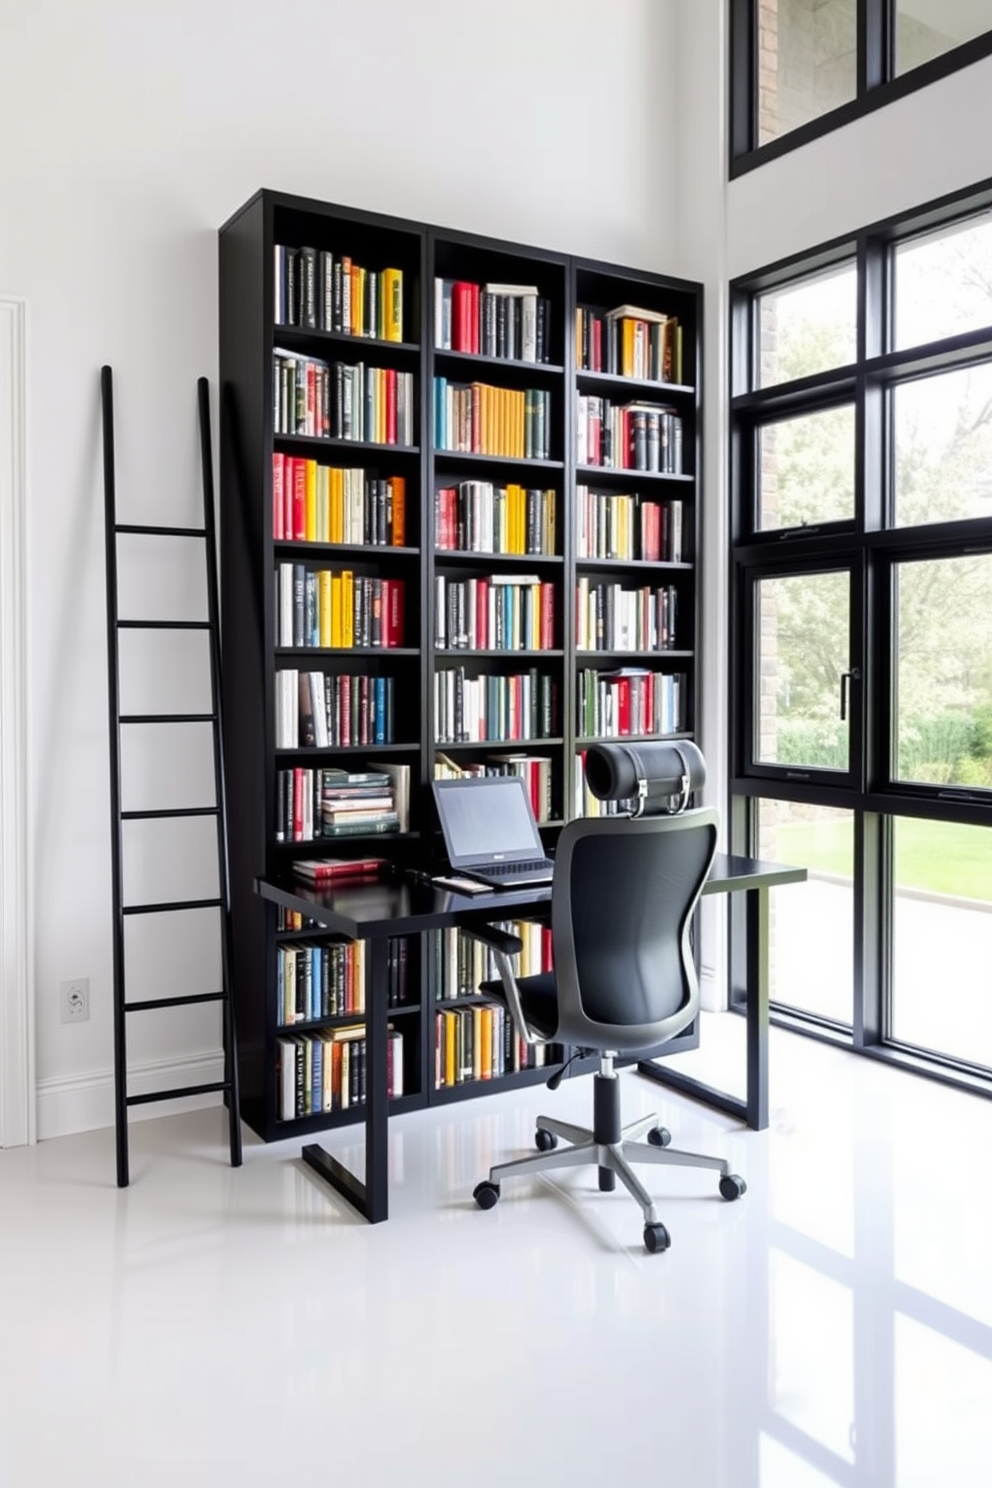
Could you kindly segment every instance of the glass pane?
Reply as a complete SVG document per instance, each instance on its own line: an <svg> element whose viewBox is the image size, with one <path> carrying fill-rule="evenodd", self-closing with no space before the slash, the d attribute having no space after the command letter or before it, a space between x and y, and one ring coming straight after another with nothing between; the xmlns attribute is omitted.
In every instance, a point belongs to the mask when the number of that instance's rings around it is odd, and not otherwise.
<svg viewBox="0 0 992 1488"><path fill-rule="evenodd" d="M756 588L758 656L755 751L759 762L847 771L849 758L848 722L840 717L841 676L849 667L850 574L845 571L758 580Z"/></svg>
<svg viewBox="0 0 992 1488"><path fill-rule="evenodd" d="M766 143L853 99L856 93L856 4L851 0L769 0L758 0L757 92L758 96L758 144Z"/></svg>
<svg viewBox="0 0 992 1488"><path fill-rule="evenodd" d="M904 349L992 325L992 218L987 214L959 226L907 242L895 249L895 349Z"/></svg>
<svg viewBox="0 0 992 1488"><path fill-rule="evenodd" d="M758 386L769 386L853 363L856 354L857 302L857 275L853 264L806 278L757 297Z"/></svg>
<svg viewBox="0 0 992 1488"><path fill-rule="evenodd" d="M954 559L902 562L895 567L896 735L895 777L899 780L986 790L992 788L992 555L981 554Z"/></svg>
<svg viewBox="0 0 992 1488"><path fill-rule="evenodd" d="M992 829L954 823L899 818L894 823L893 978L890 1037L992 1069Z"/></svg>
<svg viewBox="0 0 992 1488"><path fill-rule="evenodd" d="M896 74L902 74L992 29L992 14L986 0L896 0Z"/></svg>
<svg viewBox="0 0 992 1488"><path fill-rule="evenodd" d="M810 876L804 885L791 885L770 891L769 979L771 1000L850 1026L852 1018L853 994L853 915L854 817L850 811L786 801L762 800L758 803L758 858L807 868Z"/></svg>
<svg viewBox="0 0 992 1488"><path fill-rule="evenodd" d="M796 527L854 518L855 506L854 483L854 409L849 405L795 418L783 420L761 427L758 438L758 504L757 523L759 530Z"/></svg>
<svg viewBox="0 0 992 1488"><path fill-rule="evenodd" d="M895 458L895 526L992 516L992 366L982 365L897 386L892 393Z"/></svg>

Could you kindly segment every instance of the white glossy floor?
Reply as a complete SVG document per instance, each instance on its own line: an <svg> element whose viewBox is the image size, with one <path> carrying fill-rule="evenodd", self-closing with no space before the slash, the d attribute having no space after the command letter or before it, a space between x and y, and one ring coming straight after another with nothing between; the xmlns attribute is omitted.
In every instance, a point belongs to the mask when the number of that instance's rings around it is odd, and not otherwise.
<svg viewBox="0 0 992 1488"><path fill-rule="evenodd" d="M588 1080L403 1118L392 1132L392 1220L368 1228L298 1163L298 1143L266 1148L250 1142L240 1172L224 1165L224 1120L217 1109L135 1125L130 1190L113 1187L113 1134L103 1131L0 1154L0 1486L8 1488L270 1485L597 1485L656 1484L671 1488L987 1488L992 1478L992 1270L989 1259L992 1104L773 1032L773 1123L768 1133L752 1134L627 1072L623 1077L626 1118L657 1107L680 1144L729 1155L750 1186L742 1202L723 1204L708 1174L650 1175L674 1244L663 1256L642 1251L640 1212L622 1191L600 1196L592 1173L509 1188L493 1212L475 1210L470 1190L492 1160L529 1149L538 1109L585 1122L592 1097ZM356 1138L346 1132L327 1144L353 1158Z"/></svg>

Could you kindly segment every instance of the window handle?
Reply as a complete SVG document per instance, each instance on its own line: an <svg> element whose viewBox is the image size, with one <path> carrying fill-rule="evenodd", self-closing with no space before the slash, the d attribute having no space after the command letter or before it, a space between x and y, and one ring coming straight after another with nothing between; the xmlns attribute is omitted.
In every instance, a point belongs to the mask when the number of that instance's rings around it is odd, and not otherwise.
<svg viewBox="0 0 992 1488"><path fill-rule="evenodd" d="M859 668L855 667L840 674L840 721L847 721L849 683L861 681L861 672Z"/></svg>

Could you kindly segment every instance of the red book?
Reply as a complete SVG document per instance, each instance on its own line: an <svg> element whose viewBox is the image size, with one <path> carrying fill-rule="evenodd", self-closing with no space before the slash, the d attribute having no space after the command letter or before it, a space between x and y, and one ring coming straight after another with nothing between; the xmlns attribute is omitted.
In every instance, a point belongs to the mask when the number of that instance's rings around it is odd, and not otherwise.
<svg viewBox="0 0 992 1488"><path fill-rule="evenodd" d="M542 649L550 650L554 648L554 584L550 582L543 582L540 587L540 610L541 624L540 645Z"/></svg>
<svg viewBox="0 0 992 1488"><path fill-rule="evenodd" d="M346 675L339 679L340 720L341 740L343 744L349 745L355 742L352 731L351 710L351 692L350 677Z"/></svg>
<svg viewBox="0 0 992 1488"><path fill-rule="evenodd" d="M292 465L292 531L287 530L286 535L296 541L304 541L306 537L306 460L295 457L287 457L287 480L289 476L289 466Z"/></svg>
<svg viewBox="0 0 992 1488"><path fill-rule="evenodd" d="M284 492L285 456L274 451L272 459L272 488L273 538L278 541L283 539L285 534L284 521Z"/></svg>
<svg viewBox="0 0 992 1488"><path fill-rule="evenodd" d="M470 325L471 350L473 354L479 354L480 348L479 326L480 316L480 286L474 283L470 285L470 314L471 318Z"/></svg>
<svg viewBox="0 0 992 1488"><path fill-rule="evenodd" d="M397 441L396 412L396 373L394 368L388 368L385 375L386 413L386 442L394 445Z"/></svg>
<svg viewBox="0 0 992 1488"><path fill-rule="evenodd" d="M468 352L473 351L471 322L472 308L472 285L464 281L455 281L452 287L452 350Z"/></svg>
<svg viewBox="0 0 992 1488"><path fill-rule="evenodd" d="M617 699L618 731L621 736L628 736L631 730L630 725L630 679L625 677L619 679L617 687Z"/></svg>
<svg viewBox="0 0 992 1488"><path fill-rule="evenodd" d="M488 624L488 616L489 612L488 597L489 584L487 580L479 579L476 586L476 614L475 621L476 647L481 650L489 649Z"/></svg>
<svg viewBox="0 0 992 1488"><path fill-rule="evenodd" d="M318 883L352 879L376 877L387 864L387 860L380 857L352 860L334 858L295 861L292 866L294 875Z"/></svg>
<svg viewBox="0 0 992 1488"><path fill-rule="evenodd" d="M591 327L592 335L592 345L591 370L598 372L602 370L602 341L603 321L597 318L592 321Z"/></svg>
<svg viewBox="0 0 992 1488"><path fill-rule="evenodd" d="M388 596L385 601L387 644L391 646L402 647L404 642L405 580L389 580L388 585Z"/></svg>
<svg viewBox="0 0 992 1488"><path fill-rule="evenodd" d="M300 768L294 768L293 773L293 841L303 841L303 809L304 771Z"/></svg>
<svg viewBox="0 0 992 1488"><path fill-rule="evenodd" d="M542 971L547 972L553 970L553 941L551 928L544 925L541 929L542 961Z"/></svg>

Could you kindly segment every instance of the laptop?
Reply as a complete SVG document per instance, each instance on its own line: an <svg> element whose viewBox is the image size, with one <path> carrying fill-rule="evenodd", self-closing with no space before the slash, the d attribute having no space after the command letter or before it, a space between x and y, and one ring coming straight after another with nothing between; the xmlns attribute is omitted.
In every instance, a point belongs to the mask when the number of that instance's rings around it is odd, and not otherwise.
<svg viewBox="0 0 992 1488"><path fill-rule="evenodd" d="M528 789L522 777L511 776L434 780L433 792L452 871L495 887L512 888L546 884L552 881L554 865L545 853L533 813Z"/></svg>

